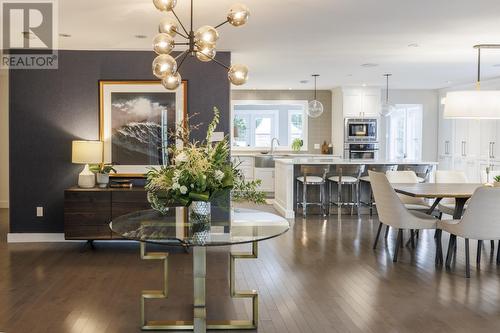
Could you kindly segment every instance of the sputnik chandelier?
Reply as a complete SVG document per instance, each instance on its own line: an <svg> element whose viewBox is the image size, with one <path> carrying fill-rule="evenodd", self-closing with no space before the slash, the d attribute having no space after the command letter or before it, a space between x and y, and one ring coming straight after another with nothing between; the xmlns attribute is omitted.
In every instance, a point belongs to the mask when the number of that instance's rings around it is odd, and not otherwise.
<svg viewBox="0 0 500 333"><path fill-rule="evenodd" d="M169 90L174 90L180 85L182 80L178 71L187 57L192 56L203 62L208 62L213 61L228 70L228 78L233 85L242 85L248 80L248 70L247 66L240 64L235 64L230 67L215 59L216 51L216 43L219 37L219 33L216 29L225 24L228 23L236 27L244 25L247 21L250 14L249 10L245 5L239 4L233 5L228 12L226 21L214 26L204 25L193 32L193 0L191 0L190 19L190 27L189 32L185 27L177 15L174 10L177 0L153 0L155 7L162 12L171 12L175 17L176 21L169 17L164 17L161 21L159 27L159 33L153 38L153 49L157 55L152 64L153 74L157 77L162 80L162 85ZM177 45L186 45L187 49L174 58L170 54ZM177 36L184 38L185 42L177 42L173 39Z"/></svg>

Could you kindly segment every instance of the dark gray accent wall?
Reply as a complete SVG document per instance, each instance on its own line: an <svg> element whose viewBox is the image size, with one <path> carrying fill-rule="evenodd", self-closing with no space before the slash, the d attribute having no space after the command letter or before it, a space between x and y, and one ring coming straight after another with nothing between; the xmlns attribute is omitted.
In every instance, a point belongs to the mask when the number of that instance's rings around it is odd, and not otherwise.
<svg viewBox="0 0 500 333"><path fill-rule="evenodd" d="M59 70L11 70L9 75L10 179L10 233L46 233L63 231L63 194L64 189L75 185L82 166L71 164L71 141L77 139L98 140L98 80L146 80L155 79L151 72L151 63L154 57L153 52L143 51L59 51ZM221 123L217 130L227 133L229 128L230 89L226 70L214 63L202 63L194 59L187 59L180 71L182 78L188 81L188 114L201 113L195 120L204 123L199 132L192 134L195 139L204 139L207 124L212 119L212 107L217 106L221 112ZM216 59L226 64L230 64L230 52L219 52ZM45 217L36 217L36 206L43 206L45 210Z"/></svg>

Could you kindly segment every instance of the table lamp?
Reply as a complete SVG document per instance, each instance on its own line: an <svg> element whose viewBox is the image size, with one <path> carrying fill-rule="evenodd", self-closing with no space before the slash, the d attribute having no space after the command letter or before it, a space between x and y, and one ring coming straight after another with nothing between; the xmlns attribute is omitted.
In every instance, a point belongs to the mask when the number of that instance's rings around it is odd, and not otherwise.
<svg viewBox="0 0 500 333"><path fill-rule="evenodd" d="M82 188L93 188L95 185L95 174L89 170L89 163L102 163L103 141L72 141L72 163L79 164L85 164L85 167L79 175L78 180L78 186Z"/></svg>

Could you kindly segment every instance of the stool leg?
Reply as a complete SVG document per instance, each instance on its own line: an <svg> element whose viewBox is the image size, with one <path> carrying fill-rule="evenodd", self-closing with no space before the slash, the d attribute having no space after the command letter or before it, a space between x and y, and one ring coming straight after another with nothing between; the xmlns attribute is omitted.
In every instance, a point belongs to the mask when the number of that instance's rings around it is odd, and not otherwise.
<svg viewBox="0 0 500 333"><path fill-rule="evenodd" d="M354 207L354 198L353 194L354 188L353 184L349 184L350 190L350 196L351 212L351 216L353 215Z"/></svg>
<svg viewBox="0 0 500 333"><path fill-rule="evenodd" d="M374 203L373 192L371 186L371 182L370 184L370 216L373 216L373 201Z"/></svg>
<svg viewBox="0 0 500 333"><path fill-rule="evenodd" d="M342 186L340 181L339 180L337 188L338 187L337 201L337 205L340 213L341 213L342 205L342 201L341 203L342 197L341 193L342 189Z"/></svg>
<svg viewBox="0 0 500 333"><path fill-rule="evenodd" d="M494 251L495 244L493 239L492 241L491 239L490 243L491 247L490 253L491 251L491 255L493 255Z"/></svg>
<svg viewBox="0 0 500 333"><path fill-rule="evenodd" d="M295 180L296 184L295 194L296 210L297 212L299 207L299 201L300 203L299 198L300 198L299 191L300 186L299 185L299 181L297 180Z"/></svg>
<svg viewBox="0 0 500 333"><path fill-rule="evenodd" d="M305 181L303 183L302 203L303 213L303 217L306 217L306 212L307 206L306 199L307 189L307 185Z"/></svg>
<svg viewBox="0 0 500 333"><path fill-rule="evenodd" d="M360 210L359 212L360 206L360 183L358 180L356 183L356 201L357 213L359 216Z"/></svg>
<svg viewBox="0 0 500 333"><path fill-rule="evenodd" d="M389 224L388 226L387 224L386 227L384 238L387 239L388 237L389 232L390 228Z"/></svg>

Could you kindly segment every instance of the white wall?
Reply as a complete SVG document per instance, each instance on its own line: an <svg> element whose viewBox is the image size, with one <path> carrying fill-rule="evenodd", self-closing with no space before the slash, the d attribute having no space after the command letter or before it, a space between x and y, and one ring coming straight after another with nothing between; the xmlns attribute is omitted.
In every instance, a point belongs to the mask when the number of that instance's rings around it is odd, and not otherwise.
<svg viewBox="0 0 500 333"><path fill-rule="evenodd" d="M422 161L437 161L438 157L438 149L437 145L438 141L439 102L439 92L436 90L389 90L389 99L392 104L423 104L423 140ZM385 157L386 137L386 131L385 120L381 118L381 126L380 130L381 134L379 137L380 145L380 156ZM382 92L383 99L385 99L385 89Z"/></svg>
<svg viewBox="0 0 500 333"><path fill-rule="evenodd" d="M0 70L0 208L8 208L9 192L9 146L8 144L9 140L8 111L8 71L4 70Z"/></svg>

